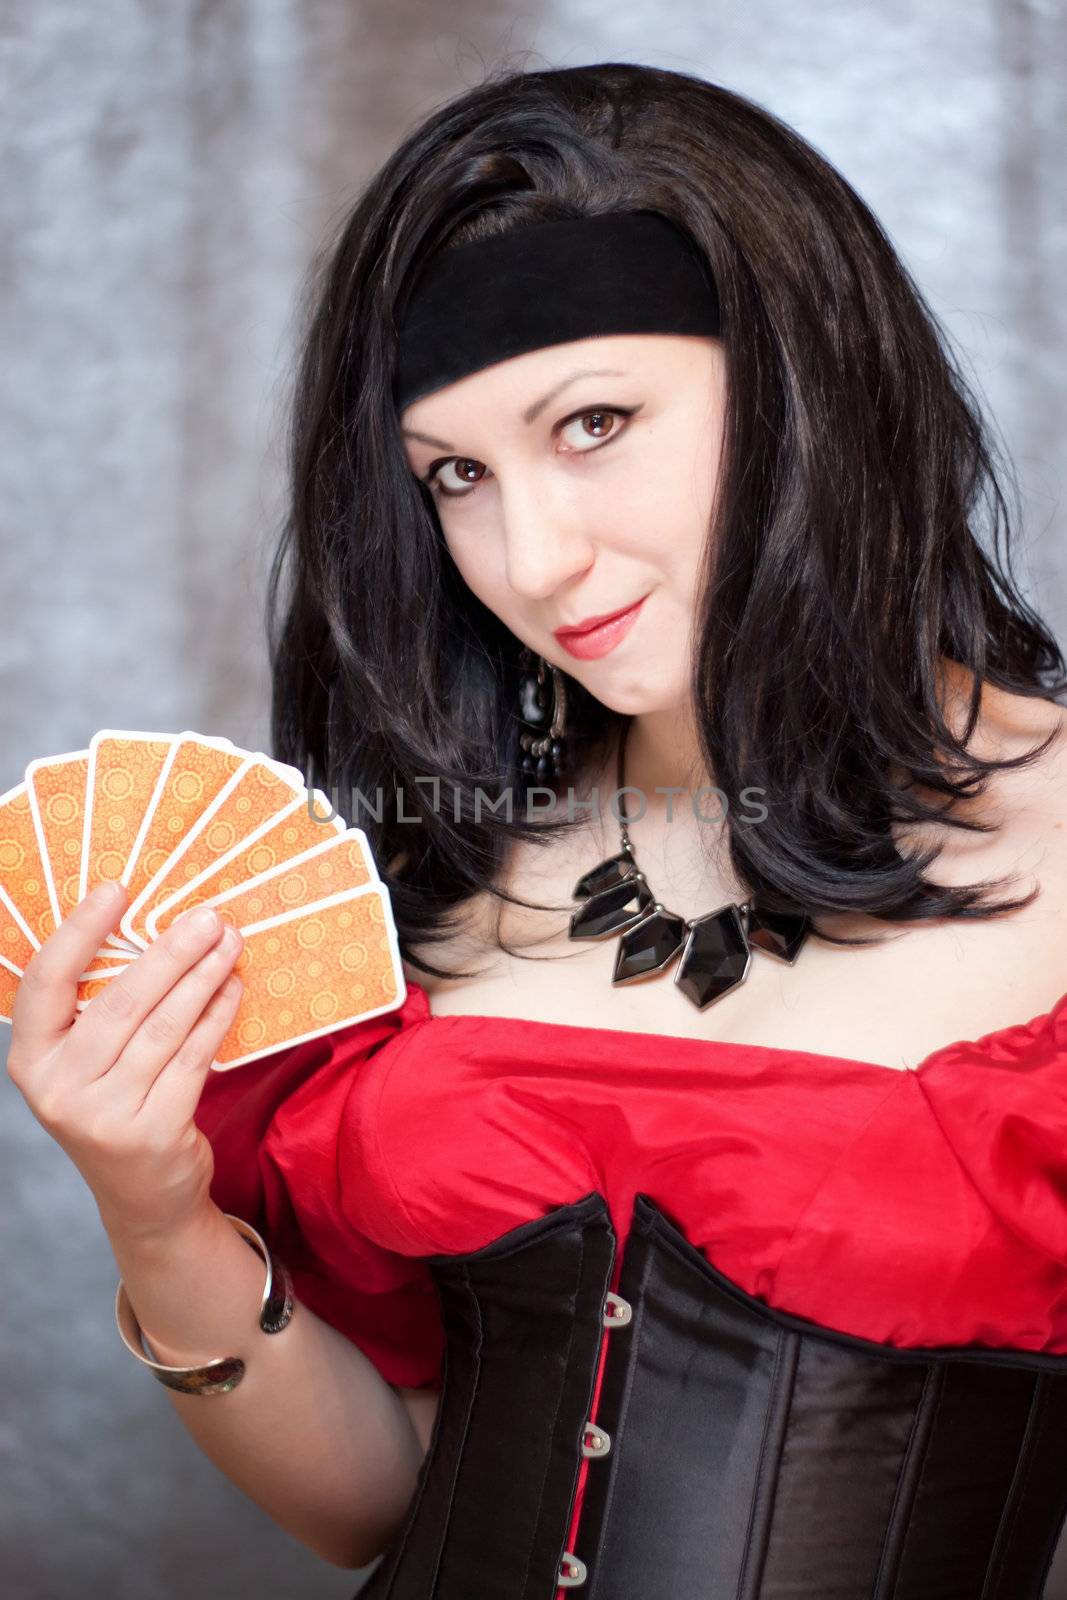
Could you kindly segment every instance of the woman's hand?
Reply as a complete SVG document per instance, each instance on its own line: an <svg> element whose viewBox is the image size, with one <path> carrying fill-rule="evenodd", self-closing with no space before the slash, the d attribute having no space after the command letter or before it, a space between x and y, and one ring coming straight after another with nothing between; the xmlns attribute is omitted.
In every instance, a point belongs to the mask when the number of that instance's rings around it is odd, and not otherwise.
<svg viewBox="0 0 1067 1600"><path fill-rule="evenodd" d="M213 1149L192 1120L210 1065L235 1016L243 986L231 970L244 942L215 912L201 925L205 907L184 915L105 986L79 1014L76 1007L77 981L128 904L126 889L114 883L104 897L87 896L45 942L26 966L14 1002L8 1072L37 1119L73 1161L94 1194L106 1232L129 1242L160 1237L184 1225L207 1206L214 1165Z"/></svg>

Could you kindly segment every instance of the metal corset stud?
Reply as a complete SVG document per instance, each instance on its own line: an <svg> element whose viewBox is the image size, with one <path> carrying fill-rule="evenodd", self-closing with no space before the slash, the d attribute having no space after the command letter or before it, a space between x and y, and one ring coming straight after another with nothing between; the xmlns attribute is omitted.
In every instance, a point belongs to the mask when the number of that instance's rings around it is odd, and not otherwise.
<svg viewBox="0 0 1067 1600"><path fill-rule="evenodd" d="M669 1600L698 1595L767 1600L787 1593L926 1600L945 1593L946 1570L958 1600L1038 1600L1067 1507L1061 1444L1067 1432L1067 1360L1061 1355L978 1347L898 1348L816 1325L767 1304L722 1274L651 1195L637 1192L617 1275L615 1231L606 1197L593 1190L467 1253L428 1257L440 1298L446 1337L444 1380L435 1430L404 1525L358 1595L365 1600L551 1600L557 1589L579 1589L592 1600Z"/></svg>
<svg viewBox="0 0 1067 1600"><path fill-rule="evenodd" d="M609 1291L606 1295L601 1321L604 1328L612 1330L629 1325L632 1321L632 1308L629 1302L615 1292ZM560 1588L577 1588L587 1581L588 1569L585 1563L572 1552L565 1551L560 1561L558 1584ZM590 1420L584 1425L581 1456L589 1458L605 1458L611 1447L611 1436Z"/></svg>

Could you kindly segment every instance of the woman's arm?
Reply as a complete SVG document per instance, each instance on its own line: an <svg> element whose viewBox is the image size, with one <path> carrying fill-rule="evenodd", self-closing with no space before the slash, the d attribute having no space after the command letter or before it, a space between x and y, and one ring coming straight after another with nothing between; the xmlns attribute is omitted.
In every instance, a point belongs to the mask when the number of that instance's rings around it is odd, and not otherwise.
<svg viewBox="0 0 1067 1600"><path fill-rule="evenodd" d="M109 1237L133 1310L157 1361L173 1365L197 1365L219 1356L238 1355L246 1361L246 1372L234 1391L196 1397L165 1390L181 1421L205 1455L273 1520L331 1564L352 1570L369 1564L388 1546L411 1500L425 1448L404 1400L354 1344L299 1303L286 1329L270 1336L257 1325L264 1280L263 1263L212 1202L183 1229L158 1239Z"/></svg>

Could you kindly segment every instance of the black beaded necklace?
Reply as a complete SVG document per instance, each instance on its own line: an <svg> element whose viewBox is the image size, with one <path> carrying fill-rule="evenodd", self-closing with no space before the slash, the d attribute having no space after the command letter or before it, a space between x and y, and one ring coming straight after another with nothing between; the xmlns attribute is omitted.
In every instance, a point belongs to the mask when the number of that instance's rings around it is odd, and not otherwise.
<svg viewBox="0 0 1067 1600"><path fill-rule="evenodd" d="M620 738L617 757L617 785L622 849L580 877L571 894L583 903L571 916L569 938L590 939L621 933L611 982L617 986L662 973L682 950L683 954L673 982L701 1010L739 986L747 978L753 948L792 965L811 930L806 914L774 911L760 906L757 896L740 903L727 903L709 914L688 920L666 909L655 897L635 860L623 795L625 746L632 719L627 720Z"/></svg>

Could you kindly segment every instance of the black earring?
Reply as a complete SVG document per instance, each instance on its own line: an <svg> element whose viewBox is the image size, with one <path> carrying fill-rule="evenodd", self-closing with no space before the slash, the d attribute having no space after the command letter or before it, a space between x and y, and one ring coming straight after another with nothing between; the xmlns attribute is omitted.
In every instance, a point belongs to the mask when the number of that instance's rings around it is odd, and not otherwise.
<svg viewBox="0 0 1067 1600"><path fill-rule="evenodd" d="M529 728L520 735L520 745L523 752L519 767L525 776L545 781L555 781L567 771L566 737L565 733L566 701L564 678L557 668L538 655L536 671L534 654L524 645L520 655L520 663L525 674L520 683L520 718ZM550 673L552 688L550 706L548 687Z"/></svg>

